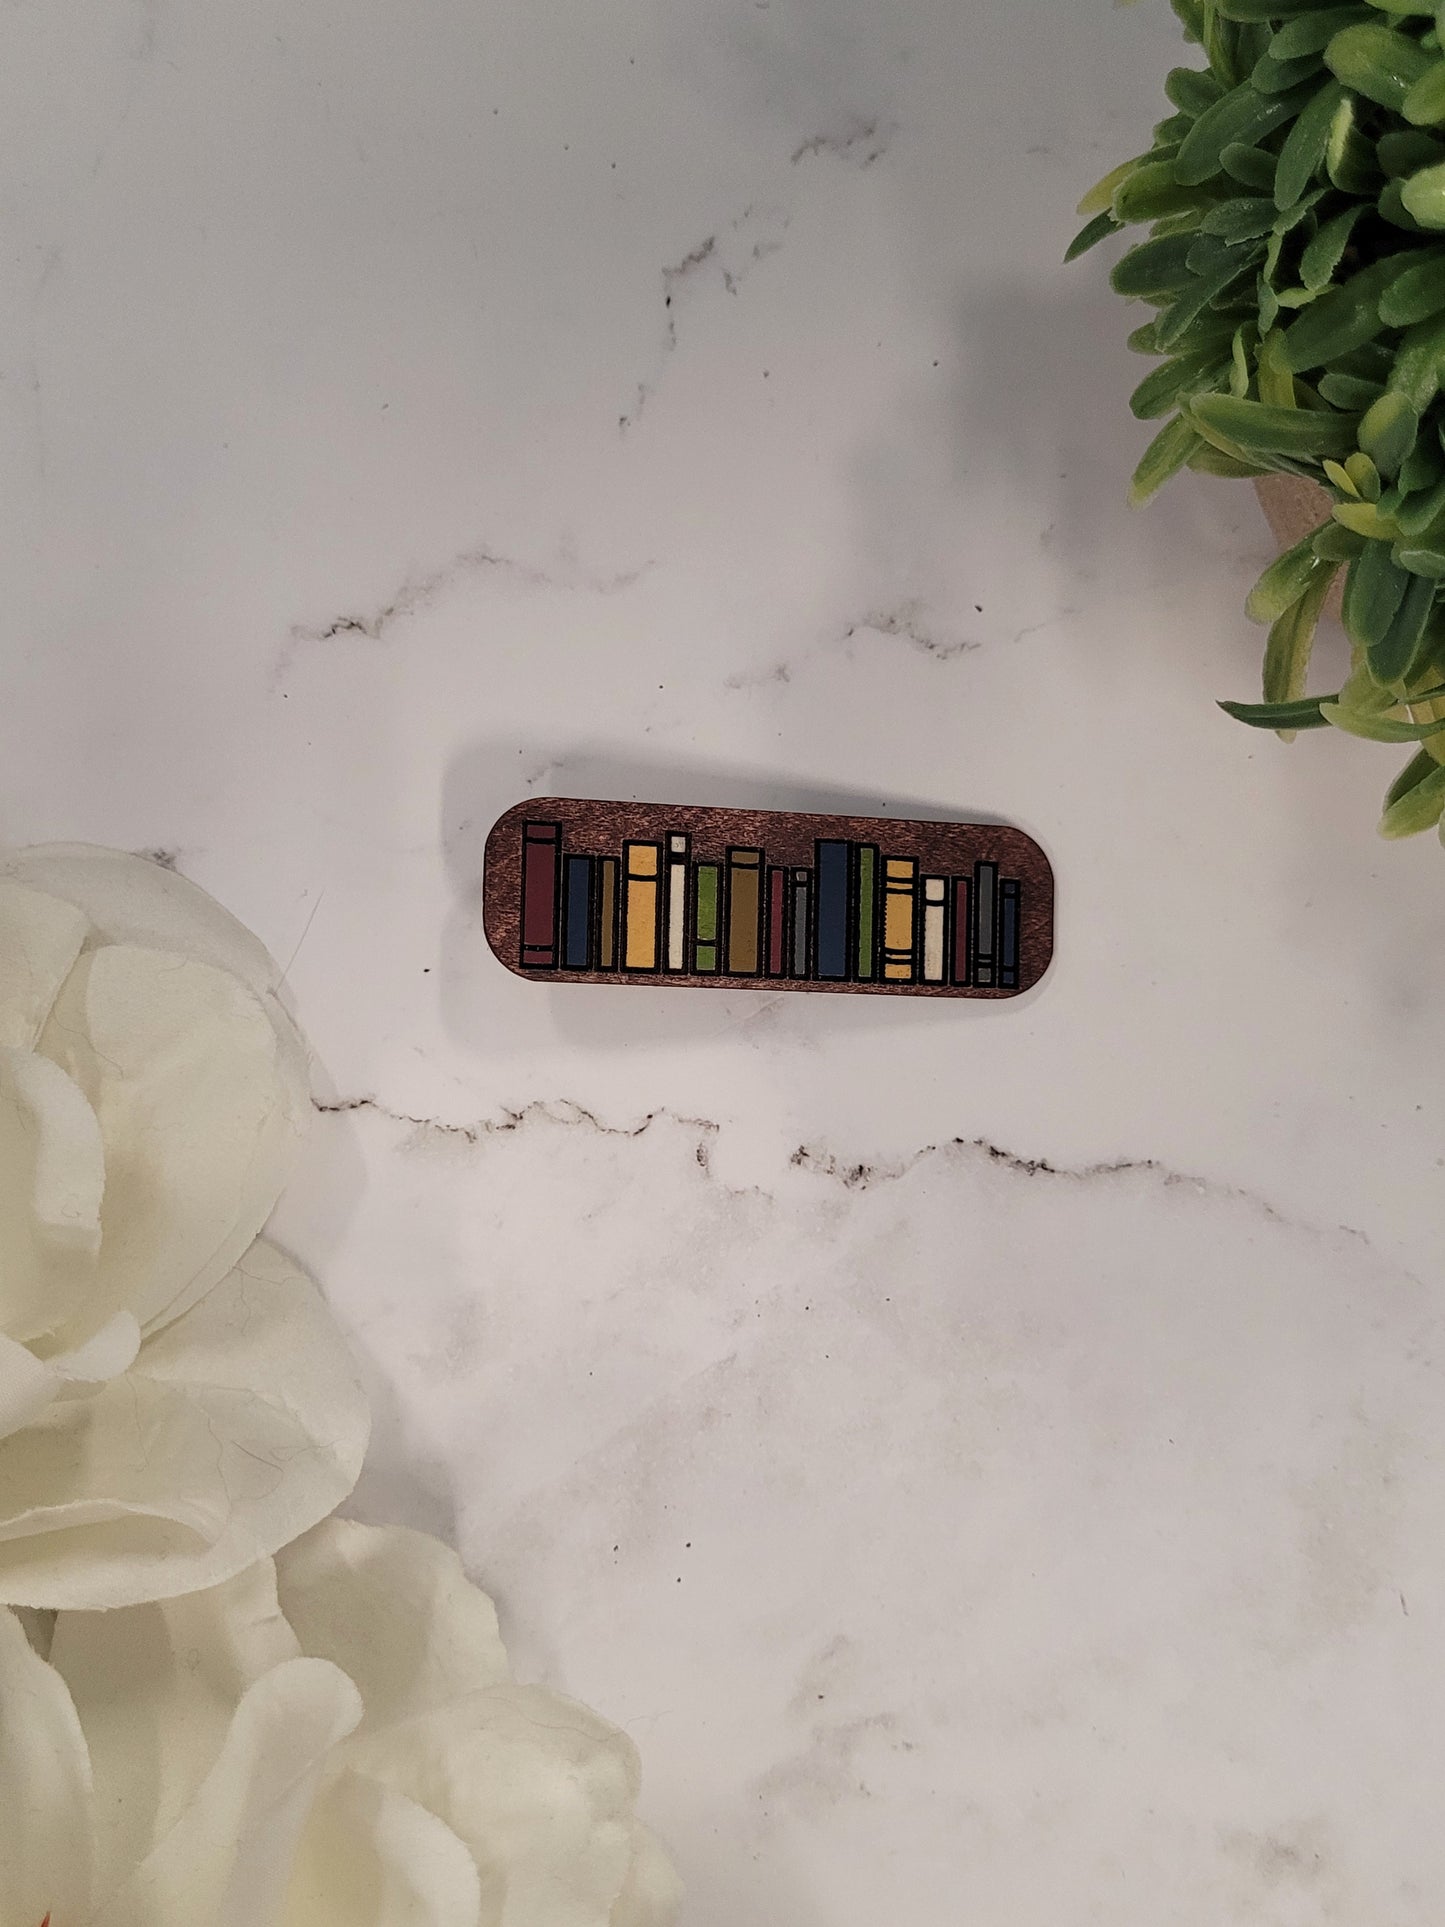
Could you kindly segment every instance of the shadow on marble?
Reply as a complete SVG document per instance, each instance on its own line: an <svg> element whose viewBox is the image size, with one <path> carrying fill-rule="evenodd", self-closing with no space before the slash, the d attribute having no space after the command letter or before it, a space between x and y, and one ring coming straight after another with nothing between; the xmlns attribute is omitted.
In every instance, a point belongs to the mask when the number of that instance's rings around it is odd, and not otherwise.
<svg viewBox="0 0 1445 1927"><path fill-rule="evenodd" d="M825 1035L1009 1020L1029 1010L1054 979L1059 954L1042 982L1005 1005L942 1000L806 994L780 989L653 987L654 995L612 985L551 987L522 982L493 957L480 926L482 855L490 826L518 799L521 783L509 773L514 764L530 772L525 786L535 794L690 802L709 806L998 824L1006 819L971 805L795 781L774 769L638 756L604 743L560 747L549 756L547 746L481 740L456 755L443 781L441 838L453 903L442 938L441 1009L446 1028L461 1044L499 1056L516 1049L514 1016L520 1000L546 999L551 1026L561 1039L600 1049L625 1049L641 1043L679 1047L713 1042L722 1031L735 1030L747 1040L806 1046Z"/></svg>

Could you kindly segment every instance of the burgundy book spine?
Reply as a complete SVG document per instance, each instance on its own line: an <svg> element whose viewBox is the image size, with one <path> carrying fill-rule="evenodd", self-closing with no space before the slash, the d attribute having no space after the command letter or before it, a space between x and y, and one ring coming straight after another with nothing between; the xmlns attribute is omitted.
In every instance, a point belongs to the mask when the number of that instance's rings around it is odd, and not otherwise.
<svg viewBox="0 0 1445 1927"><path fill-rule="evenodd" d="M522 966L529 968L555 968L557 962L561 828L559 824L528 822L524 830L522 929Z"/></svg>

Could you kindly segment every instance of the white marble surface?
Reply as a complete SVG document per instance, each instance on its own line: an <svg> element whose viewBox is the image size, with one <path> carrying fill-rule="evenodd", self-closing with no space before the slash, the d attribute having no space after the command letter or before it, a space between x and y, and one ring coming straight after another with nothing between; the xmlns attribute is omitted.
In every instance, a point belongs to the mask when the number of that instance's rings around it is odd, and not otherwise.
<svg viewBox="0 0 1445 1927"><path fill-rule="evenodd" d="M498 1598L520 1662L612 1713L643 1746L647 1805L688 1878L687 1927L1160 1927L1425 1927L1442 1909L1445 1698L1441 850L1373 837L1393 753L1334 738L1284 748L1225 723L1211 699L1254 689L1258 643L1238 607L1267 542L1247 490L1184 480L1143 517L1122 502L1142 434L1124 408L1136 371L1102 265L1058 266L1081 188L1144 137L1175 42L1167 10L1039 0L627 0L585 9L554 0L16 0L3 11L3 833L161 849L259 929L284 962L330 1104L277 1228L324 1279L364 1358L380 1421L358 1508L447 1531ZM480 845L491 819L528 791L1007 815L1046 842L1060 880L1059 960L1042 989L1008 1009L822 997L529 988L490 960L478 928Z"/></svg>

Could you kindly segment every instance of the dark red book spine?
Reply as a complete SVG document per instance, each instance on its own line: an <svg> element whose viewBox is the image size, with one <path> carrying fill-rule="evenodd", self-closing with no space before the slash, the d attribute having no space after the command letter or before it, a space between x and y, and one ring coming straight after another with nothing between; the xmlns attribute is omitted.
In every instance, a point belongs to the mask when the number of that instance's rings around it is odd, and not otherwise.
<svg viewBox="0 0 1445 1927"><path fill-rule="evenodd" d="M557 960L560 897L559 886L561 827L558 823L527 823L524 832L522 890L522 965L534 969L556 968Z"/></svg>
<svg viewBox="0 0 1445 1927"><path fill-rule="evenodd" d="M768 876L768 920L767 971L770 976L783 976L786 971L785 929L785 870L781 867L771 867Z"/></svg>
<svg viewBox="0 0 1445 1927"><path fill-rule="evenodd" d="M952 981L955 985L964 986L970 984L970 885L967 879L960 877L954 879L952 933L953 942Z"/></svg>

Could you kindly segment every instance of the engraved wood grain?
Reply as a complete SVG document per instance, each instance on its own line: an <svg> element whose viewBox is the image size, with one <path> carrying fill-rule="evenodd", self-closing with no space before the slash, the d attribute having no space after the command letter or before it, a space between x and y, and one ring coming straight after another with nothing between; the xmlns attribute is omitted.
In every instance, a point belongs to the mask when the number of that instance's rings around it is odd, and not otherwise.
<svg viewBox="0 0 1445 1927"><path fill-rule="evenodd" d="M603 983L700 988L757 987L805 992L1007 1000L1030 989L1046 972L1053 953L1054 877L1048 858L1034 840L1013 826L884 818L855 817L547 797L521 802L502 815L487 837L483 879L483 924L490 947L507 969L533 983ZM564 849L600 857L618 855L628 842L663 845L670 832L686 834L694 861L725 864L730 848L764 850L764 864L792 869L812 864L820 839L877 845L881 855L915 859L918 874L972 874L976 862L997 863L1000 875L1021 880L1018 987L981 986L925 981L821 980L784 976L669 971L666 966L643 973L616 968L567 969L521 968L523 836L527 823L559 823Z"/></svg>

